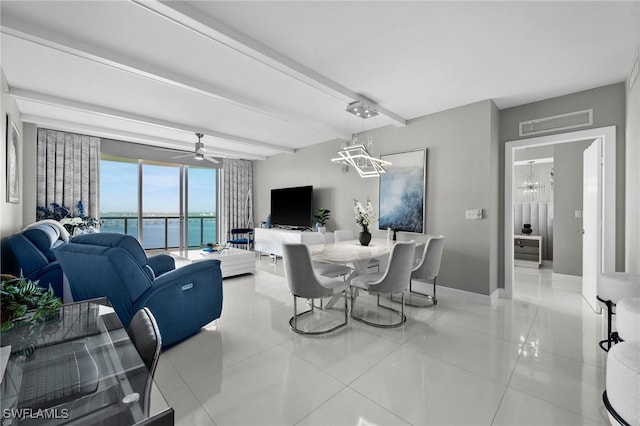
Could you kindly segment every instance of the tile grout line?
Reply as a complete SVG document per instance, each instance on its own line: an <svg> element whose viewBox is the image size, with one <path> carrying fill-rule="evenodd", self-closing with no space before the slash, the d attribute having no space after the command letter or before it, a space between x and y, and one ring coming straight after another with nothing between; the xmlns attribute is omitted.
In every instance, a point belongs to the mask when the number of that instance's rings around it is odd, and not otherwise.
<svg viewBox="0 0 640 426"><path fill-rule="evenodd" d="M524 347L527 343L540 311L540 305L537 305L537 308L526 336L522 345L523 345L519 353L506 385L503 393L497 406L493 417L491 423L493 425L500 409L503 401L506 394L509 389L510 384L514 374L523 355L523 351Z"/></svg>

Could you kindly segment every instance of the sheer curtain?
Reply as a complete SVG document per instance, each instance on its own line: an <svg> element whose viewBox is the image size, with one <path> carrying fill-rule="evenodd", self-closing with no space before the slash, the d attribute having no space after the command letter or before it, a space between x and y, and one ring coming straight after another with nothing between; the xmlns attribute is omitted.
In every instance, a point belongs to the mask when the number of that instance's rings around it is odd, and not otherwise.
<svg viewBox="0 0 640 426"><path fill-rule="evenodd" d="M246 160L223 159L221 172L221 178L220 211L218 214L219 237L222 243L230 239L230 230L236 228L253 228L253 207L252 200L253 178L253 162Z"/></svg>
<svg viewBox="0 0 640 426"><path fill-rule="evenodd" d="M37 207L49 207L51 203L58 203L72 210L74 217L78 214L76 207L77 202L81 200L84 206L86 215L97 218L99 214L99 170L100 138L96 137L44 129L38 129L37 152Z"/></svg>

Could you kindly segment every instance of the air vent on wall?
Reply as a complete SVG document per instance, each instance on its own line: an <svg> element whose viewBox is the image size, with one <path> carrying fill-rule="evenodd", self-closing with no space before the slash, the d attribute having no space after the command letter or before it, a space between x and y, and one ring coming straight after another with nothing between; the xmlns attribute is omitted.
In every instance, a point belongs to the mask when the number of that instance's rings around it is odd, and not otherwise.
<svg viewBox="0 0 640 426"><path fill-rule="evenodd" d="M521 122L519 124L519 136L525 136L581 127L593 125L593 109L591 109L569 113Z"/></svg>

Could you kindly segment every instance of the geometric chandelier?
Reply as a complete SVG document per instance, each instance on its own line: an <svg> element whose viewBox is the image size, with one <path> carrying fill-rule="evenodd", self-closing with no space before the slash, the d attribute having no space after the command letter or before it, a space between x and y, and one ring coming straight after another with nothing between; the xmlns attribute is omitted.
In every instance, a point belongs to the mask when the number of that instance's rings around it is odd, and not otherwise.
<svg viewBox="0 0 640 426"><path fill-rule="evenodd" d="M331 159L332 162L354 167L362 178L373 177L377 177L386 172L383 166L390 166L390 162L373 157L369 151L372 147L373 143L371 136L366 146L358 142L357 137L357 133L354 133L351 143L346 142L338 153L339 157ZM351 113L364 119L372 117L379 114L372 107L365 105L360 102L354 102L346 106L346 111Z"/></svg>
<svg viewBox="0 0 640 426"><path fill-rule="evenodd" d="M331 159L332 162L353 166L362 178L373 177L377 177L386 172L384 166L392 165L391 163L371 156L365 146L361 144L345 146L342 151L338 151L339 157Z"/></svg>

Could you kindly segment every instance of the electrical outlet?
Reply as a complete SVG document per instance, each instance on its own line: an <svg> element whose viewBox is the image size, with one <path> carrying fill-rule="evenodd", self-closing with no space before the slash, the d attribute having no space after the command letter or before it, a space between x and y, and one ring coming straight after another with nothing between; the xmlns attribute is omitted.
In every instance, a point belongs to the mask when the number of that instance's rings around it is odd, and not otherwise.
<svg viewBox="0 0 640 426"><path fill-rule="evenodd" d="M580 210L575 210L575 218L582 218L582 211Z"/></svg>

